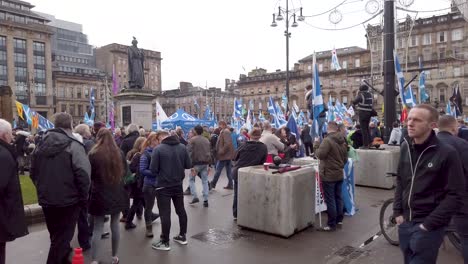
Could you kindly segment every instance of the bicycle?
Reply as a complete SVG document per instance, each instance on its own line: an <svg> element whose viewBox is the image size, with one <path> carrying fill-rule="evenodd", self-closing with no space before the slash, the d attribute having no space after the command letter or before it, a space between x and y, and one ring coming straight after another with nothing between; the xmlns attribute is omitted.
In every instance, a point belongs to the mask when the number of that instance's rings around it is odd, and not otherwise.
<svg viewBox="0 0 468 264"><path fill-rule="evenodd" d="M398 226L395 218L393 214L393 206L394 198L390 198L385 201L382 206L380 211L379 220L380 227L381 233L389 243L395 246L399 246L398 230ZM456 229L452 222L446 229L445 234L456 249L460 252L462 248L461 243L460 237L456 231ZM388 177L397 177L396 173L387 173Z"/></svg>

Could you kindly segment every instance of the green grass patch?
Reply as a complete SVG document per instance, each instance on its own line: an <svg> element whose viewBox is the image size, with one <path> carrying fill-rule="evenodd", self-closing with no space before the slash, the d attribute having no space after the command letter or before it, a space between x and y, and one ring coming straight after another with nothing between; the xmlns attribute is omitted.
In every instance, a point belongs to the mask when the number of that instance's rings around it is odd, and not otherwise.
<svg viewBox="0 0 468 264"><path fill-rule="evenodd" d="M37 196L36 189L29 176L27 175L20 175L20 181L24 205L28 205L37 203Z"/></svg>

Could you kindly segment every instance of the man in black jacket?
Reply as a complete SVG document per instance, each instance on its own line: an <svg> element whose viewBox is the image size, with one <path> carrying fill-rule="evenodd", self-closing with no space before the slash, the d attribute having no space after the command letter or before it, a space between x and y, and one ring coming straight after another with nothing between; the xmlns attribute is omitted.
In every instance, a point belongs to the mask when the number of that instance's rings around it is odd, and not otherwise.
<svg viewBox="0 0 468 264"><path fill-rule="evenodd" d="M164 131L159 134L158 138L160 145L155 148L152 153L150 168L152 173L156 176L156 194L158 207L160 211L161 225L162 229L161 240L152 244L152 248L158 250L170 250L169 242L169 238L171 222L171 200L172 200L177 214L179 218L180 234L172 239L177 242L183 245L187 244L186 234L187 230L187 215L184 206L183 188L182 184L185 177L185 169L191 169L191 161L186 147L180 143L177 135L170 137L168 132Z"/></svg>
<svg viewBox="0 0 468 264"><path fill-rule="evenodd" d="M429 105L422 104L414 107L410 112L408 118L408 135L412 141L406 141L402 144L397 175L397 186L395 191L394 208L394 215L399 226L399 233L400 247L403 253L405 263L436 263L439 248L443 240L445 229L451 218L461 206L464 183L462 166L457 151L451 146L441 143L433 130L437 125L439 115L436 109Z"/></svg>
<svg viewBox="0 0 468 264"><path fill-rule="evenodd" d="M84 146L72 135L72 119L71 115L64 113L59 113L54 116L54 121L55 129L51 129L46 133L42 143L35 150L31 167L31 178L37 190L38 202L42 206L46 222L50 235L51 245L48 256L47 264L64 263L70 263L69 257L72 250L70 246L70 242L73 237L81 205L88 203L90 180L90 163L85 151Z"/></svg>
<svg viewBox="0 0 468 264"><path fill-rule="evenodd" d="M262 165L266 160L268 153L267 148L265 144L259 141L262 134L261 128L254 128L250 133L250 140L241 146L237 151L235 156L233 160L237 162L232 169L234 184L233 214L234 220L237 220L237 206L238 184L238 171L240 168L258 165Z"/></svg>
<svg viewBox="0 0 468 264"><path fill-rule="evenodd" d="M465 183L462 199L463 205L456 215L454 217L454 221L456 225L458 234L461 238L462 246L463 250L462 251L465 263L468 263L468 142L458 137L457 138L458 130L457 120L452 116L444 115L439 120L438 126L439 130L437 137L443 143L451 146L456 149L460 157L462 164Z"/></svg>
<svg viewBox="0 0 468 264"><path fill-rule="evenodd" d="M132 149L137 138L141 136L140 135L138 129L139 129L137 125L135 124L129 124L127 130L128 134L123 139L120 147L124 154L126 156L128 152Z"/></svg>
<svg viewBox="0 0 468 264"><path fill-rule="evenodd" d="M366 85L360 85L359 92L356 98L353 102L353 105L357 105L356 109L358 110L358 114L359 122L361 129L363 141L363 148L369 148L371 143L369 127L371 116L372 118L373 106L373 99L372 95L369 91L369 87Z"/></svg>
<svg viewBox="0 0 468 264"><path fill-rule="evenodd" d="M12 241L20 237L27 235L28 233L25 217L22 197L17 167L18 167L14 146L10 144L13 138L11 124L4 119L0 119L0 188L0 260L0 264L6 264L6 254L5 250L6 242Z"/></svg>

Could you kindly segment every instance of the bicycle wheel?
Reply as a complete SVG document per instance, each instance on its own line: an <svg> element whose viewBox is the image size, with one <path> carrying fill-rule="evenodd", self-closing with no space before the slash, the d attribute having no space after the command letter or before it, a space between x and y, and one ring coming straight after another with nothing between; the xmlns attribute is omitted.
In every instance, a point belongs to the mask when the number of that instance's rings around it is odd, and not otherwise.
<svg viewBox="0 0 468 264"><path fill-rule="evenodd" d="M398 227L396 223L395 219L393 215L393 203L394 199L392 198L387 200L386 200L382 206L380 212L380 228L382 233L388 242L393 245L398 246L399 244L398 231Z"/></svg>
<svg viewBox="0 0 468 264"><path fill-rule="evenodd" d="M460 252L461 252L462 248L460 237L455 231L447 231L446 235L455 248Z"/></svg>

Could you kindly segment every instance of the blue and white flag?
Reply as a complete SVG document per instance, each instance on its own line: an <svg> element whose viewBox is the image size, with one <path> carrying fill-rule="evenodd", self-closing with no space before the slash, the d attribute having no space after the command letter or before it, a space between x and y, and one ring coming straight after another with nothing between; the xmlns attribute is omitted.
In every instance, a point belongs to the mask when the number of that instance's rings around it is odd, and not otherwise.
<svg viewBox="0 0 468 264"><path fill-rule="evenodd" d="M28 105L23 104L23 114L25 118L26 116L26 121L28 125L32 125L32 112Z"/></svg>
<svg viewBox="0 0 468 264"><path fill-rule="evenodd" d="M450 115L456 118L456 111L455 109L451 107L451 102L449 101L447 101L446 106L446 115Z"/></svg>
<svg viewBox="0 0 468 264"><path fill-rule="evenodd" d="M335 121L336 117L335 119L335 112L334 107L332 102L332 98L330 94L329 99L327 105L328 110L327 113L327 120L328 122L333 121Z"/></svg>
<svg viewBox="0 0 468 264"><path fill-rule="evenodd" d="M288 101L286 94L286 92L284 92L282 96L282 101L281 105L285 110L287 109Z"/></svg>
<svg viewBox="0 0 468 264"><path fill-rule="evenodd" d="M281 108L278 103L277 101L276 104L276 110L277 118L279 122L279 125L282 126L286 124L287 122L285 118L285 116Z"/></svg>
<svg viewBox="0 0 468 264"><path fill-rule="evenodd" d="M429 96L427 93L426 86L425 88L426 75L425 70L424 72L423 67L421 57L419 57L419 67L420 71L419 86L419 102L422 103L426 102L429 100Z"/></svg>
<svg viewBox="0 0 468 264"><path fill-rule="evenodd" d="M302 144L301 142L299 130L295 118L289 118L287 123L286 126L290 131L292 133L290 134L295 136L298 146ZM301 156L301 152L300 149L302 148L297 148L299 149L296 154L296 158L297 157Z"/></svg>
<svg viewBox="0 0 468 264"><path fill-rule="evenodd" d="M397 79L399 90L400 97L402 102L405 103L405 101L406 103L404 94L405 80L404 75L401 68L396 51L393 52L394 56L395 72Z"/></svg>
<svg viewBox="0 0 468 264"><path fill-rule="evenodd" d="M265 121L265 118L261 110L259 111L258 120L262 122Z"/></svg>
<svg viewBox="0 0 468 264"><path fill-rule="evenodd" d="M300 110L299 105L298 107L297 103L295 99L293 102L293 110L297 113L295 114L299 114Z"/></svg>
<svg viewBox="0 0 468 264"><path fill-rule="evenodd" d="M305 123L307 123L304 112L302 111L300 111L298 118L298 122L297 120L298 125L302 127Z"/></svg>
<svg viewBox="0 0 468 264"><path fill-rule="evenodd" d="M356 213L355 196L355 191L354 168L353 159L348 159L348 161L345 165L344 170L344 178L342 186L342 195L345 214L351 216L355 214Z"/></svg>
<svg viewBox="0 0 468 264"><path fill-rule="evenodd" d="M47 119L41 115L39 115L39 123L38 121L39 130L46 130L54 128L54 126L52 122L51 122Z"/></svg>
<svg viewBox="0 0 468 264"><path fill-rule="evenodd" d="M324 109L324 105L323 98L321 90L321 85L319 75L319 71L318 66L316 62L316 55L314 51L313 60L313 109L314 119L318 119L318 118L320 114Z"/></svg>
<svg viewBox="0 0 468 264"><path fill-rule="evenodd" d="M236 119L241 119L242 117L242 99L237 100L235 97L234 102L234 109L233 118Z"/></svg>
<svg viewBox="0 0 468 264"><path fill-rule="evenodd" d="M409 85L406 91L404 97L405 99L404 104L411 108L417 105L416 101L414 97L414 95L412 91L411 85Z"/></svg>
<svg viewBox="0 0 468 264"><path fill-rule="evenodd" d="M249 109L247 110L254 110L254 105L253 100L249 100Z"/></svg>
<svg viewBox="0 0 468 264"><path fill-rule="evenodd" d="M211 111L210 106L207 105L205 109L204 118L202 119L208 120L212 120L212 115Z"/></svg>
<svg viewBox="0 0 468 264"><path fill-rule="evenodd" d="M336 51L335 47L334 49L333 47L332 54L332 68L336 70L337 71L341 70L341 66L340 66Z"/></svg>
<svg viewBox="0 0 468 264"><path fill-rule="evenodd" d="M90 87L90 105L91 117L94 117L92 118L94 121L95 111L95 89L92 88L94 87Z"/></svg>
<svg viewBox="0 0 468 264"><path fill-rule="evenodd" d="M87 112L85 112L84 119L84 123L88 125L89 126L93 126L94 122L94 120L90 118Z"/></svg>

